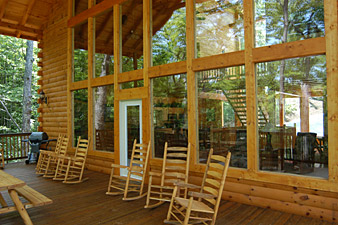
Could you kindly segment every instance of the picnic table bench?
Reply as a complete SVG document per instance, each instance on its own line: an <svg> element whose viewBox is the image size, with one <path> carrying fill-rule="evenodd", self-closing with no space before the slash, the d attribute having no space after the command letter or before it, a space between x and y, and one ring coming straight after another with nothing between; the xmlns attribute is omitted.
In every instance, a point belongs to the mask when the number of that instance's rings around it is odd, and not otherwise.
<svg viewBox="0 0 338 225"><path fill-rule="evenodd" d="M33 224L26 210L28 208L50 204L52 203L52 200L43 195L25 184L25 182L5 172L0 170L0 191L8 191L9 194L15 206L9 206L0 192L0 204L3 208L0 208L0 214L6 213L14 211L18 211L23 220L26 225L31 225ZM27 203L22 203L19 196L21 196L27 200Z"/></svg>

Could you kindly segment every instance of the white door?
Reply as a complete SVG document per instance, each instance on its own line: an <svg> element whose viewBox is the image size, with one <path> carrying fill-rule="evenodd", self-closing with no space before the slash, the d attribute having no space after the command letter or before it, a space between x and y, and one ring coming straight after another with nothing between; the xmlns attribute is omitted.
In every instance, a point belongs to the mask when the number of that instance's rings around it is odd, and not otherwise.
<svg viewBox="0 0 338 225"><path fill-rule="evenodd" d="M126 100L124 101L120 101L120 121L119 127L120 129L120 165L128 166L130 160L133 142L136 137L138 143L142 143L142 100ZM120 175L127 176L127 172L124 168L120 170Z"/></svg>

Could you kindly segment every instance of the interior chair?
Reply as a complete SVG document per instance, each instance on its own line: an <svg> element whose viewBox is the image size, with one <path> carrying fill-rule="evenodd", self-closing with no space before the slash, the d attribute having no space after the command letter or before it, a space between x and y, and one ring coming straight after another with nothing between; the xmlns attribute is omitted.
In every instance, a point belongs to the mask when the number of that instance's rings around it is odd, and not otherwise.
<svg viewBox="0 0 338 225"><path fill-rule="evenodd" d="M40 174L43 174L43 177L48 178L53 178L55 174L56 169L59 158L57 157L61 156L65 156L67 153L68 148L69 138L65 136L64 135L60 141L60 142L59 146L55 152L49 152L44 162L41 162L40 169Z"/></svg>
<svg viewBox="0 0 338 225"><path fill-rule="evenodd" d="M143 193L144 184L149 160L151 145L150 147L150 142L147 144L137 144L137 140L135 138L133 145L133 147L129 166L127 166L116 164L112 164L112 169L109 182L108 188L107 195L116 195L123 194L123 200L133 200L141 198L145 196L147 192ZM114 169L126 169L128 172L127 177L123 176L114 174ZM129 192L136 192L138 196L128 197Z"/></svg>
<svg viewBox="0 0 338 225"><path fill-rule="evenodd" d="M41 175L43 175L45 172L48 162L49 157L54 154L58 154L60 149L61 143L65 135L59 134L57 140L56 144L55 149L54 151L42 150L40 150L39 157L36 168L35 167L36 173L36 174Z"/></svg>
<svg viewBox="0 0 338 225"><path fill-rule="evenodd" d="M79 183L84 181L88 179L89 178L83 178L84 169L87 156L90 139L86 140L87 139L81 139L81 137L79 137L77 144L76 150L74 156L61 155L57 156L58 160L58 161L55 173L53 180L62 180L64 184L65 183L70 184Z"/></svg>
<svg viewBox="0 0 338 225"><path fill-rule="evenodd" d="M188 181L189 166L190 154L190 142L187 147L168 147L167 141L165 144L162 168L162 172L149 172L149 180L147 198L145 208L153 208L158 206L166 202L170 202L174 188L174 183L181 181L182 182L187 183ZM155 183L156 179L160 181L159 185Z"/></svg>
<svg viewBox="0 0 338 225"><path fill-rule="evenodd" d="M0 168L4 168L5 167L4 154L4 149L2 148L0 148Z"/></svg>
<svg viewBox="0 0 338 225"><path fill-rule="evenodd" d="M213 149L211 149L209 154L203 179L201 186L186 184L181 182L176 184L171 201L168 211L167 217L164 221L165 223L196 224L194 223L215 224L218 210L220 203L231 155L229 151L226 157L218 155L213 155ZM180 193L182 190L186 191L188 187L188 196L185 198L180 197Z"/></svg>

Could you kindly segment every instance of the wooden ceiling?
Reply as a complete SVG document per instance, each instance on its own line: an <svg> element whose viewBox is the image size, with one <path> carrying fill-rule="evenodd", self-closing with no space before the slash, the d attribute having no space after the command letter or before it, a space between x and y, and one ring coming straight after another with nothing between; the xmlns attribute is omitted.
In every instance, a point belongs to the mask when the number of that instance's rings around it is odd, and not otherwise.
<svg viewBox="0 0 338 225"><path fill-rule="evenodd" d="M0 0L0 34L28 39L37 41L41 40L46 21L51 13L52 6L59 0ZM141 57L143 50L143 0L127 0L122 5L122 54L130 57L134 56ZM96 41L96 53L113 54L113 9L109 9L96 17L95 31ZM185 6L184 0L152 0L152 10L153 34L160 30L170 18L174 11ZM88 30L87 23L75 26L75 48L87 49ZM87 10L88 0L75 0L74 4L75 10L75 15ZM96 0L98 5L103 0Z"/></svg>
<svg viewBox="0 0 338 225"><path fill-rule="evenodd" d="M42 33L44 26L55 0L0 0L0 34L17 37L38 41L40 41L42 37Z"/></svg>

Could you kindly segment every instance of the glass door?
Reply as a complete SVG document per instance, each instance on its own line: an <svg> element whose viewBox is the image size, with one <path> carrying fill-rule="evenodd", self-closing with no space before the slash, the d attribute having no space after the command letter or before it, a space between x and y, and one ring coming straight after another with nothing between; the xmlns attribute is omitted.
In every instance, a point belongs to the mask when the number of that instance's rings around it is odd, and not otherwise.
<svg viewBox="0 0 338 225"><path fill-rule="evenodd" d="M142 100L129 100L125 101L120 101L120 164L125 166L129 165L134 140L137 139L137 143L142 143ZM121 169L120 174L125 176L127 175L127 171Z"/></svg>

